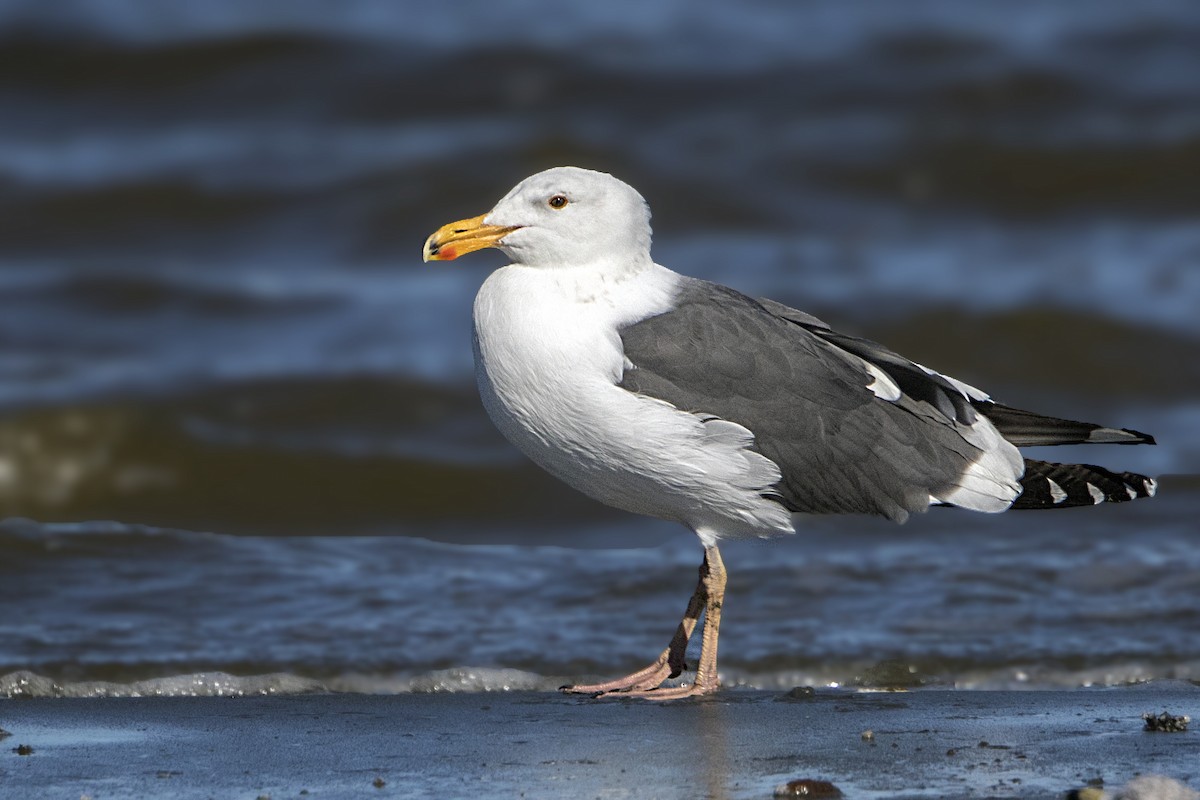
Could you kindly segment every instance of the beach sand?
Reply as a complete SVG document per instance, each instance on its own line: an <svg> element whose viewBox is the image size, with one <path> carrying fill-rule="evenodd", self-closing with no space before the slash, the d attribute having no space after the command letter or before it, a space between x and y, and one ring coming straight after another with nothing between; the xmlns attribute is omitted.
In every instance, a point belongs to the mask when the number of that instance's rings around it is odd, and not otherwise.
<svg viewBox="0 0 1200 800"><path fill-rule="evenodd" d="M325 694L278 697L182 698L18 699L0 702L0 727L12 734L0 740L0 798L295 798L299 797L770 798L777 786L798 779L828 780L848 797L1059 797L1092 781L1113 789L1139 774L1163 774L1194 787L1200 784L1200 742L1195 729L1176 733L1146 732L1143 712L1198 715L1200 689L1188 682L1156 682L1131 687L1066 691L967 691L946 689L869 693L825 689L809 692L726 691L715 698L669 704L565 697L554 693L355 695Z"/></svg>

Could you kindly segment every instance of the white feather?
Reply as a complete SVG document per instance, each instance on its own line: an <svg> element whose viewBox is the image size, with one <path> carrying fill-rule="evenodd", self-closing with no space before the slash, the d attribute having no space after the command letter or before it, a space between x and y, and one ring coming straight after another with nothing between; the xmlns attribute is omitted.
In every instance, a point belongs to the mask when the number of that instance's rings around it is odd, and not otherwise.
<svg viewBox="0 0 1200 800"><path fill-rule="evenodd" d="M940 377L946 380L968 399L980 402L988 401L991 399L988 394L962 381L931 369L921 364L915 364L929 375Z"/></svg>
<svg viewBox="0 0 1200 800"><path fill-rule="evenodd" d="M864 361L864 365L874 378L867 387L879 398L892 402L901 398L902 392L894 380L874 364Z"/></svg>
<svg viewBox="0 0 1200 800"><path fill-rule="evenodd" d="M630 511L683 522L710 544L720 537L768 535L793 531L789 512L779 504L763 497L782 478L777 465L751 449L753 433L736 423L681 411L667 402L629 392L618 385L627 365L617 331L620 326L669 310L679 275L652 263L633 270L618 264L600 262L582 267L551 269L513 265L498 270L485 282L476 299L474 313L477 377L485 408L505 436L543 468L595 499Z"/></svg>
<svg viewBox="0 0 1200 800"><path fill-rule="evenodd" d="M973 424L964 430L964 438L982 451L980 456L960 475L952 489L935 497L936 501L978 511L995 513L1008 509L1023 490L1019 481L1024 472L1024 460L1017 448L1002 437L995 427L987 418L980 415Z"/></svg>

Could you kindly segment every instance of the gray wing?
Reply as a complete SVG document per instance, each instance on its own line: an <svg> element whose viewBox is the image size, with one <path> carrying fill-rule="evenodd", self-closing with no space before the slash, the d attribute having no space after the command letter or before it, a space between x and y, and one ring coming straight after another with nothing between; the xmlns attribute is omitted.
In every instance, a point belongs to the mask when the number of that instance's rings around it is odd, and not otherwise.
<svg viewBox="0 0 1200 800"><path fill-rule="evenodd" d="M776 499L792 511L823 513L873 513L899 520L928 507L931 495L943 494L982 453L964 437L976 417L968 399L952 384L895 355L887 374L902 374L901 395L892 401L879 398L869 387L875 379L863 357L831 340L835 334L816 318L774 303L769 307L722 286L689 279L684 283L673 310L624 328L620 331L629 367L620 385L629 390L662 399L683 410L733 421L753 431L756 449L779 465L783 475Z"/></svg>
<svg viewBox="0 0 1200 800"><path fill-rule="evenodd" d="M1154 436L1130 429L1106 427L1095 423L1074 421L1023 410L997 403L981 393L971 395L962 385L956 386L947 377L920 366L873 341L836 332L816 317L770 300L759 300L767 311L800 326L840 348L860 357L884 370L906 395L933 405L946 416L966 424L973 424L976 412L985 416L1007 440L1019 447L1073 444L1155 444Z"/></svg>

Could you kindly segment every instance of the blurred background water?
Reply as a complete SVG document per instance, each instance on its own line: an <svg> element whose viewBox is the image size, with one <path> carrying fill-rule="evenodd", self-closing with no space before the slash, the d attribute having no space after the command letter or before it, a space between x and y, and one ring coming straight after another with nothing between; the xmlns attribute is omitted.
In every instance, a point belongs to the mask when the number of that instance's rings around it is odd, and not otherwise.
<svg viewBox="0 0 1200 800"><path fill-rule="evenodd" d="M1191 0L995 2L610 2L601 4L235 1L0 1L0 519L0 692L24 669L76 688L217 670L243 675L270 672L368 692L434 685L552 685L556 676L616 672L658 652L682 610L700 553L689 533L604 509L538 472L492 430L473 392L468 315L476 286L503 258L492 251L440 268L420 263L422 240L443 222L483 212L524 175L561 163L606 170L634 184L652 204L659 263L798 306L983 388L1006 403L1153 432L1160 446L1040 453L1167 476L1160 499L1114 508L992 518L937 511L900 529L867 519L813 520L789 542L735 544L726 556L732 578L723 660L729 679L759 685L913 679L969 685L1058 685L1200 675L1200 557L1195 548L1200 441L1200 7Z"/></svg>

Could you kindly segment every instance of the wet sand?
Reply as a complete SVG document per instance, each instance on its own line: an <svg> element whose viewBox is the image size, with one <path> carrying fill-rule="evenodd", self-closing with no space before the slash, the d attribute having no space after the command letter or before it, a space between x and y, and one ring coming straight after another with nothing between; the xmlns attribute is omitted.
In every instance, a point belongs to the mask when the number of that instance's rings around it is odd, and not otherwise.
<svg viewBox="0 0 1200 800"><path fill-rule="evenodd" d="M1012 692L929 690L899 693L803 692L728 691L713 699L672 704L568 698L553 693L353 695L223 698L41 699L0 701L0 727L13 734L0 740L0 797L140 798L459 797L770 798L778 785L800 778L830 781L848 797L1058 797L1091 781L1115 788L1139 774L1162 774L1196 787L1200 782L1200 742L1196 728L1180 733L1146 733L1141 714L1165 711L1200 718L1200 688L1186 682L1159 682L1126 688Z"/></svg>

